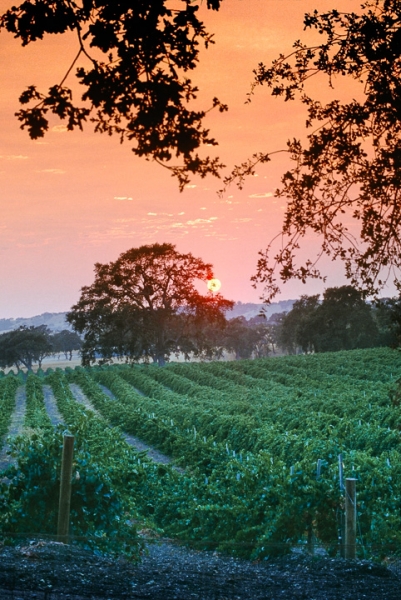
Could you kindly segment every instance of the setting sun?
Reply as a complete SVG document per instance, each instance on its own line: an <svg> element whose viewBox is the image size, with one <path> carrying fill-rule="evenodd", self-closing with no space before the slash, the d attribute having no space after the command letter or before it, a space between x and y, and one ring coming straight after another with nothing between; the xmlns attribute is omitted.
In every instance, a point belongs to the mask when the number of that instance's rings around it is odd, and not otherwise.
<svg viewBox="0 0 401 600"><path fill-rule="evenodd" d="M210 292L217 292L219 291L221 287L221 283L219 279L216 279L215 278L208 280L207 285L207 286Z"/></svg>

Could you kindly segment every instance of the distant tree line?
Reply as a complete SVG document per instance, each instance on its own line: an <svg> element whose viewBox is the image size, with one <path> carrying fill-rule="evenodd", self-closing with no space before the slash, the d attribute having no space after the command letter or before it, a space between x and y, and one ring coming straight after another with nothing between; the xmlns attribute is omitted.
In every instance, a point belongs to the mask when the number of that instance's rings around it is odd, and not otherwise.
<svg viewBox="0 0 401 600"><path fill-rule="evenodd" d="M36 363L40 369L43 359L53 354L64 353L66 360L71 360L73 351L80 350L82 343L81 338L74 332L66 330L59 332L53 333L44 325L38 326L22 326L17 329L4 333L0 335L0 368L15 367L19 370L24 366L29 372Z"/></svg>
<svg viewBox="0 0 401 600"><path fill-rule="evenodd" d="M126 300L122 308L112 310L103 278L90 288L84 288L84 295L70 313L70 319L84 335L83 341L77 333L66 330L54 334L44 325L33 327L24 326L0 335L0 368L13 367L31 369L34 363L41 367L44 357L61 352L71 361L73 351L80 350L85 365L97 361L105 362L120 358L133 362L150 358L162 365L173 356L182 355L186 358L218 359L231 354L238 360L263 357L280 353L290 354L324 352L383 346L398 346L401 341L401 297L382 300L371 303L365 301L361 293L351 286L328 288L320 301L319 295L301 296L288 313L275 313L268 320L263 312L247 321L244 316L228 319L222 312L233 304L218 296L200 296L191 285L187 290L182 287L181 277L187 275L186 284L191 280L188 275L194 267L193 256L179 256L172 247L142 248L140 254L140 271L135 257L135 266L142 280L145 272L145 290L137 290L134 295L136 303L133 311ZM177 288L183 292L186 304L180 299L176 306L171 307L171 298L177 299ZM151 278L148 272L154 273L155 263L162 265L157 278ZM168 265L168 287L165 278L166 260ZM177 259L189 261L184 269ZM173 273L172 264L182 268ZM178 286L169 287L172 281L180 282ZM205 265L200 263L195 266L204 271ZM128 268L131 283L133 265ZM164 292L159 298L158 288ZM146 304L139 304L145 298Z"/></svg>
<svg viewBox="0 0 401 600"><path fill-rule="evenodd" d="M326 352L383 346L397 347L401 341L401 299L393 298L380 300L370 303L365 301L360 291L351 286L327 288L321 301L319 295L303 296L293 304L291 312L274 314L268 319L262 314L247 321L243 316L228 320L221 334L220 342L221 348L233 353L236 359L267 356L278 352L288 354Z"/></svg>
<svg viewBox="0 0 401 600"><path fill-rule="evenodd" d="M283 316L277 335L278 345L286 352L292 354L300 352L304 353L313 352L324 352L381 346L398 346L401 338L401 300L396 298L380 300L370 303L365 301L360 291L351 286L347 285L340 287L328 288L324 293L321 301L318 295L308 296L304 295L294 303L292 310Z"/></svg>

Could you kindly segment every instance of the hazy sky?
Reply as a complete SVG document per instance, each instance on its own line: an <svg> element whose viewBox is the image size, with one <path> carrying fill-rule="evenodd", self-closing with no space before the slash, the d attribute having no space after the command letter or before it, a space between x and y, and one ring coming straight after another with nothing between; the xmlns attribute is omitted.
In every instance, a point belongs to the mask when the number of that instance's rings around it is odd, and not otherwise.
<svg viewBox="0 0 401 600"><path fill-rule="evenodd" d="M93 263L114 261L121 252L138 245L166 242L174 243L179 251L190 252L215 265L215 275L223 282L221 291L228 299L257 302L262 291L251 288L250 277L255 271L257 254L280 229L284 202L272 196L288 163L283 154L257 171L257 177L249 179L242 192L233 187L220 199L216 192L222 184L214 179L195 179L181 195L176 182L164 168L133 156L129 144L120 145L118 139L91 132L89 125L84 132L67 133L56 119L49 133L40 141L31 141L14 116L19 107L18 96L29 85L34 84L43 91L62 79L76 53L75 37L53 36L24 48L4 31L0 36L0 202L1 208L0 317L31 316L45 311L54 312L66 310L78 299L80 287L93 283ZM219 142L216 152L229 167L256 152L284 148L286 139L303 134L305 112L301 105L272 98L266 88L259 88L251 105L244 105L254 69L260 61L269 62L281 52L288 53L296 38L310 39L302 31L302 14L315 8L322 11L337 7L359 6L359 2L316 0L225 0L219 13L201 9L209 31L215 32L216 44L202 54L201 65L191 76L201 89L199 104L206 109L215 95L229 106L229 113L210 113L206 124ZM289 284L283 288L281 299L324 290L323 285L315 283L310 285ZM328 285L342 284L341 267L330 264ZM327 99L334 98L336 93L321 82L316 82ZM1 12L12 6L12 2L0 0ZM306 249L313 250L315 240L307 240Z"/></svg>

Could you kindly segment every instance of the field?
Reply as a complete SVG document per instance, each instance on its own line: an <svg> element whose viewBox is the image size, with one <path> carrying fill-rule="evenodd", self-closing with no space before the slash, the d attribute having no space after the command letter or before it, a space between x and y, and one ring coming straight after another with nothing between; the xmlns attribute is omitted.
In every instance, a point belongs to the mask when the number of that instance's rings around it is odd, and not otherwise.
<svg viewBox="0 0 401 600"><path fill-rule="evenodd" d="M13 536L25 532L54 534L57 512L56 504L62 432L67 428L76 437L71 526L71 535L85 538L92 547L138 556L142 541L136 530L144 525L153 532L182 540L201 549L214 549L248 559L262 559L289 552L297 545L319 546L334 557L338 552L339 528L344 505L344 492L340 485L338 455L342 455L344 477L357 478L358 553L361 558L384 558L401 552L401 410L398 395L392 393L401 374L401 354L388 348L327 354L241 361L169 365L165 367L117 365L84 369L80 367L42 371L28 377L8 375L0 379L1 414L0 435L5 436L13 422L19 435L14 444L14 461L7 474L10 484L3 484L1 529ZM139 440L159 450L167 458L156 463L137 447ZM18 401L19 420L15 418L15 397Z"/></svg>

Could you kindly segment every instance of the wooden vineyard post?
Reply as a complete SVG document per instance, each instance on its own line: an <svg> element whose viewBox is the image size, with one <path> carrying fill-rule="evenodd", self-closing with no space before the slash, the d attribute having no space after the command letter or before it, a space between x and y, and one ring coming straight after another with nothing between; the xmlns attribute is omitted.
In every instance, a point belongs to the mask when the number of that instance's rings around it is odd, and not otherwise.
<svg viewBox="0 0 401 600"><path fill-rule="evenodd" d="M340 556L345 559L345 518L343 510L340 510L339 517L340 521L339 526L339 539L340 543L339 546ZM343 474L343 459L342 453L338 455L339 480L340 492L344 491Z"/></svg>
<svg viewBox="0 0 401 600"><path fill-rule="evenodd" d="M63 446L61 470L60 490L57 535L58 541L68 543L70 513L71 491L72 468L73 462L73 456L74 436L70 435L64 435L63 442Z"/></svg>
<svg viewBox="0 0 401 600"><path fill-rule="evenodd" d="M347 478L345 488L345 516L346 520L345 543L345 558L350 559L356 559L356 519L357 515L356 506L356 479L352 478Z"/></svg>

